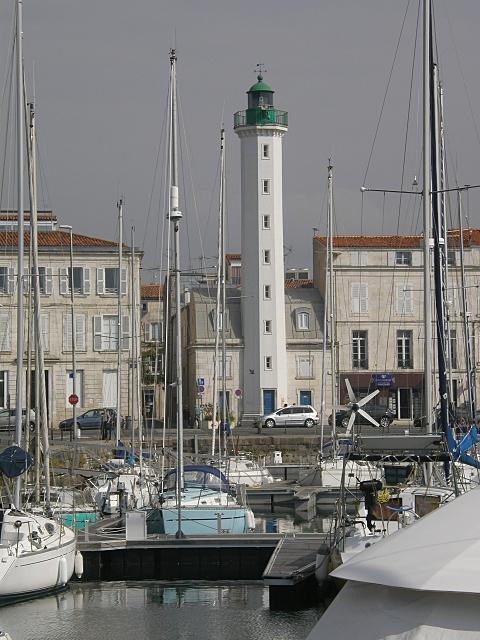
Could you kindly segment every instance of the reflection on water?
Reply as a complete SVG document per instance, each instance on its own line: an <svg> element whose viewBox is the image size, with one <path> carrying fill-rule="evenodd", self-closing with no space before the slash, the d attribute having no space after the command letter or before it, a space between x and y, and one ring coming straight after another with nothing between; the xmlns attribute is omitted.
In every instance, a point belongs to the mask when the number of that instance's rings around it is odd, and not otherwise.
<svg viewBox="0 0 480 640"><path fill-rule="evenodd" d="M239 583L168 583L150 581L138 583L73 583L66 593L0 609L0 628L9 632L13 640L128 640L132 639L191 640L304 640L322 612L321 606L293 612L270 611L268 604L268 589L258 582Z"/></svg>
<svg viewBox="0 0 480 640"><path fill-rule="evenodd" d="M255 531L259 533L279 533L284 534L301 532L306 533L329 532L332 525L332 512L317 513L313 513L306 511L296 511L292 509L275 507L274 513L262 511L260 507L254 507L254 511L256 526Z"/></svg>

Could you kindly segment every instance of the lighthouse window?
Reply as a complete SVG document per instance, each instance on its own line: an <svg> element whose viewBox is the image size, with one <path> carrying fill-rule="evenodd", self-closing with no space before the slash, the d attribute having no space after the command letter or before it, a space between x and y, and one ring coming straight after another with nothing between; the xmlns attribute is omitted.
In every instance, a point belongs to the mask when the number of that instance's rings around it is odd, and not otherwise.
<svg viewBox="0 0 480 640"><path fill-rule="evenodd" d="M271 262L271 257L270 250L268 249L264 249L263 252L263 260L264 264L270 264Z"/></svg>
<svg viewBox="0 0 480 640"><path fill-rule="evenodd" d="M272 332L272 324L271 320L264 320L264 334L271 334Z"/></svg>
<svg viewBox="0 0 480 640"><path fill-rule="evenodd" d="M270 157L270 155L269 144L262 144L262 158L265 159L269 159Z"/></svg>
<svg viewBox="0 0 480 640"><path fill-rule="evenodd" d="M268 300L271 299L271 286L269 285L264 285L264 299Z"/></svg>
<svg viewBox="0 0 480 640"><path fill-rule="evenodd" d="M270 193L270 180L268 179L262 179L262 194L265 195L269 195Z"/></svg>
<svg viewBox="0 0 480 640"><path fill-rule="evenodd" d="M268 215L263 215L262 218L262 228L267 230L270 229L270 216Z"/></svg>
<svg viewBox="0 0 480 640"><path fill-rule="evenodd" d="M272 357L270 356L265 356L264 362L265 364L265 370L272 370Z"/></svg>

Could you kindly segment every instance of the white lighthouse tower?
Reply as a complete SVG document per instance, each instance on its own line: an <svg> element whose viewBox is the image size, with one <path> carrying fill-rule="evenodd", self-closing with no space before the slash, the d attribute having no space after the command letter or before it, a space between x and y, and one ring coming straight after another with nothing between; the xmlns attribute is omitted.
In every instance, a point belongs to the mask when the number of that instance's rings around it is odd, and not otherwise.
<svg viewBox="0 0 480 640"><path fill-rule="evenodd" d="M241 141L241 193L242 317L244 344L243 384L244 390L243 421L247 422L273 410L287 401L287 368L285 322L282 186L282 141L284 133L288 130L288 113L277 109L273 103L273 89L263 81L261 69L257 81L248 91L248 108L234 115L234 129Z"/></svg>

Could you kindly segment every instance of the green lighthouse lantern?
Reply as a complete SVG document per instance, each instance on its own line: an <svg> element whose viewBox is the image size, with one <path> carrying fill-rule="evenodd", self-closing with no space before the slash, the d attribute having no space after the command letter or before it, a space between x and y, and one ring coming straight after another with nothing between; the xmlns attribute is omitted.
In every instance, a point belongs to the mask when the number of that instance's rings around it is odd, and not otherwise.
<svg viewBox="0 0 480 640"><path fill-rule="evenodd" d="M273 97L274 91L268 84L264 82L262 73L260 72L257 77L257 82L251 86L247 93L248 97L248 107L245 111L237 112L234 118L234 128L249 126L266 126L277 125L283 127L288 127L288 113L275 108L273 102Z"/></svg>

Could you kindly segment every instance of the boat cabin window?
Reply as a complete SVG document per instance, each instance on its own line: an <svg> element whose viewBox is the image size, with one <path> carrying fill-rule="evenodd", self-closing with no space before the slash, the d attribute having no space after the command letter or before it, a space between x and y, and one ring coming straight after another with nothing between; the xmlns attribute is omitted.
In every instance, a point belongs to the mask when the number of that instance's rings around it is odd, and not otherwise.
<svg viewBox="0 0 480 640"><path fill-rule="evenodd" d="M384 467L385 485L397 485L403 483L407 480L411 473L412 469L412 465L400 466L395 466L385 465Z"/></svg>

